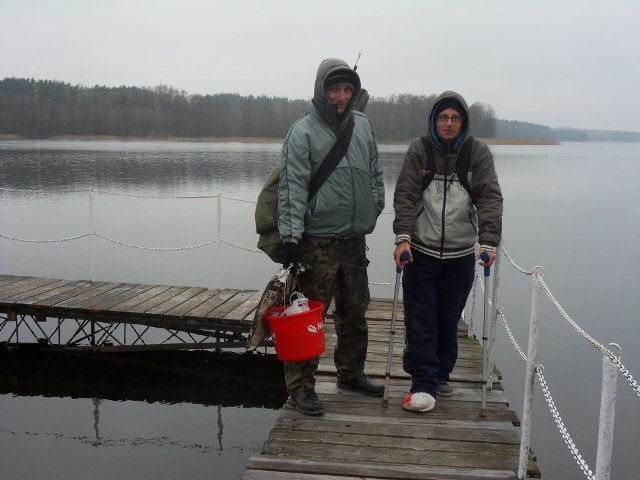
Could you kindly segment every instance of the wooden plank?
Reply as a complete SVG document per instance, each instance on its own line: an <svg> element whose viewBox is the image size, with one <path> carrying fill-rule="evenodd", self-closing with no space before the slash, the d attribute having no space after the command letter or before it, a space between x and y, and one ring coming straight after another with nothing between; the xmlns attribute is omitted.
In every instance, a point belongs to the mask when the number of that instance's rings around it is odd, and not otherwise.
<svg viewBox="0 0 640 480"><path fill-rule="evenodd" d="M508 425L492 423L491 435L487 435L487 429L479 426L472 427L452 421L438 422L427 425L419 418L404 418L402 423L386 421L380 418L367 417L367 421L357 418L351 421L346 421L338 415L330 415L321 419L318 417L301 420L297 412L292 410L279 416L274 427L274 431L278 429L321 432L332 432L344 435L378 435L383 427L385 435L396 439L398 443L405 439L422 438L463 442L467 441L474 442L519 445L519 438L516 432Z"/></svg>
<svg viewBox="0 0 640 480"><path fill-rule="evenodd" d="M75 310L82 311L87 309L82 306L86 304L86 301L92 299L97 296L110 291L122 284L114 283L104 283L93 288L88 289L80 294L55 304L55 308L64 308L68 310Z"/></svg>
<svg viewBox="0 0 640 480"><path fill-rule="evenodd" d="M212 310L206 314L206 318L223 318L235 308L252 295L255 291L239 290L235 294L231 296L223 303L222 303Z"/></svg>
<svg viewBox="0 0 640 480"><path fill-rule="evenodd" d="M137 294L128 298L125 300L111 307L111 311L116 311L124 315L129 313L128 312L132 309L141 304L165 291L169 289L169 286L157 285L150 288L139 288Z"/></svg>
<svg viewBox="0 0 640 480"><path fill-rule="evenodd" d="M242 480L258 480L289 479L294 478L302 480L331 480L335 478L372 478L402 480L420 479L425 480L517 480L516 472L508 471L481 469L467 469L448 467L436 467L409 465L362 465L355 463L348 464L323 460L302 460L294 458L281 457L251 456ZM351 473L352 477L345 477L346 469Z"/></svg>
<svg viewBox="0 0 640 480"><path fill-rule="evenodd" d="M29 278L16 282L2 289L2 300L6 302L11 302L25 292L35 289L40 286L55 282L55 279L39 278Z"/></svg>
<svg viewBox="0 0 640 480"><path fill-rule="evenodd" d="M72 290L78 287L81 282L77 281L66 281L51 290L46 291L24 300L20 303L27 305L32 305L36 307L44 307L52 304L51 299L61 294Z"/></svg>
<svg viewBox="0 0 640 480"><path fill-rule="evenodd" d="M155 307L175 296L180 294L187 290L187 287L169 287L169 288L137 305L127 310L127 313L145 313L151 310Z"/></svg>
<svg viewBox="0 0 640 480"><path fill-rule="evenodd" d="M10 290L14 285L18 285L22 283L31 279L37 278L39 277L21 276L12 276L14 277L9 277L4 280L0 282L0 298L2 298L6 290Z"/></svg>
<svg viewBox="0 0 640 480"><path fill-rule="evenodd" d="M207 289L200 287L193 287L181 291L176 288L176 295L170 298L150 309L145 313L149 314L158 315L163 315L191 298ZM168 316L172 316L170 313Z"/></svg>
<svg viewBox="0 0 640 480"><path fill-rule="evenodd" d="M53 280L53 281L45 283L35 288L19 293L7 297L7 300L13 302L20 304L30 302L30 298L31 299L40 295L47 294L51 291L61 286L66 285L70 283L69 281L61 280Z"/></svg>
<svg viewBox="0 0 640 480"><path fill-rule="evenodd" d="M262 295L262 293L254 290L246 290L233 297L231 302L234 305L230 305L233 309L222 318L234 320L242 320L248 314L256 309Z"/></svg>
<svg viewBox="0 0 640 480"><path fill-rule="evenodd" d="M185 315L199 306L215 297L219 292L219 290L205 290L201 292L190 298L181 304L176 306L170 310L166 312L167 315L171 315L181 317Z"/></svg>
<svg viewBox="0 0 640 480"><path fill-rule="evenodd" d="M75 309L76 308L88 309L86 310L94 312L94 306L127 293L139 287L139 284L130 284L127 283L123 284L118 284L114 285L114 288L109 289L101 293L74 304Z"/></svg>
<svg viewBox="0 0 640 480"><path fill-rule="evenodd" d="M241 290L235 289L226 289L220 291L214 296L199 305L192 310L184 314L184 318L198 319L202 319L208 316L208 314L220 305L239 292Z"/></svg>
<svg viewBox="0 0 640 480"><path fill-rule="evenodd" d="M40 302L40 304L50 307L55 307L59 303L63 303L73 298L88 292L105 284L107 282L98 282L80 281L75 283L75 288L63 292L48 298L44 301Z"/></svg>
<svg viewBox="0 0 640 480"><path fill-rule="evenodd" d="M116 296L95 304L91 306L91 311L96 312L115 312L126 311L126 306L125 302L127 302L146 293L154 287L153 285L138 285Z"/></svg>

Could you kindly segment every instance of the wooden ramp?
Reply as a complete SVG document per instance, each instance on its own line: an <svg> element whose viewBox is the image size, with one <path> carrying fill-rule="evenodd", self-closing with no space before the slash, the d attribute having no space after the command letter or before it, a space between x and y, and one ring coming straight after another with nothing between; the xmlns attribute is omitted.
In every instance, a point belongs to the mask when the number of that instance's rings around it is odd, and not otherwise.
<svg viewBox="0 0 640 480"><path fill-rule="evenodd" d="M32 341L39 340L57 347L72 348L89 348L99 351L123 351L208 348L243 348L262 292L254 290L232 289L215 290L198 287L140 284L0 275L0 313L6 314L4 322L0 317L0 332L12 325L32 323L22 330L38 335L21 335ZM173 341L151 344L145 341L141 334L131 335L137 326L142 326L145 331L148 327L170 330ZM77 322L79 326L72 337L61 338L60 333L64 328L54 326L46 331L41 326L56 322ZM176 332L199 336L199 340L175 341ZM115 328L130 326L129 335L117 337ZM93 332L85 334L90 326ZM14 334L10 341L16 342Z"/></svg>
<svg viewBox="0 0 640 480"><path fill-rule="evenodd" d="M401 402L408 392L411 380L402 370L402 354L404 338L402 305L398 310L387 408L382 406L382 399L368 397L337 388L332 355L336 337L330 317L325 324L327 347L321 359L316 388L325 409L324 416L308 416L298 413L288 400L260 454L250 458L242 480L307 479L312 480L351 479L517 479L519 455L519 421L516 414L511 410L500 383L495 382L492 390L487 392L487 414L481 418L482 347L477 339L467 337L466 327L462 324L459 332L460 354L450 382L456 392L449 398L438 397L435 410L425 413L415 413L402 410ZM387 299L374 299L369 308L369 352L366 367L367 375L383 385L386 369L392 301ZM540 473L533 459L529 458L528 477L539 478Z"/></svg>

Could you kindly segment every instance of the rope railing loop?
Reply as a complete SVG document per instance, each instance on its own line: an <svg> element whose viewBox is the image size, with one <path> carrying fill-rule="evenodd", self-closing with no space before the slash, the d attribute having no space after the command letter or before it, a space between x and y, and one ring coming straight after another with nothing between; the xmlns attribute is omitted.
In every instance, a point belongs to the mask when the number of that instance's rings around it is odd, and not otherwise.
<svg viewBox="0 0 640 480"><path fill-rule="evenodd" d="M499 247L500 250L502 251L509 262L515 269L526 275L532 275L534 271L527 270L516 263L511 256L504 246L503 242L501 240Z"/></svg>
<svg viewBox="0 0 640 480"><path fill-rule="evenodd" d="M63 238L59 239L30 239L11 236L3 234L0 234L0 238L3 238L15 241L23 242L28 243L57 243L71 241L80 239L92 235L89 233L85 233L76 236Z"/></svg>

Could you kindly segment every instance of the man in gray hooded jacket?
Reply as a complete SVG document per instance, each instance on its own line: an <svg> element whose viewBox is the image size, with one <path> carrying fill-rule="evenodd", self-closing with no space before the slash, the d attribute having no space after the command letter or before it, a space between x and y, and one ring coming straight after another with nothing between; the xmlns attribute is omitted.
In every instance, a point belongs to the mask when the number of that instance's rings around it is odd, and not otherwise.
<svg viewBox="0 0 640 480"><path fill-rule="evenodd" d="M454 389L447 383L458 357L457 326L472 286L476 260L484 250L489 258L479 264L488 267L494 262L496 249L501 240L503 201L492 155L487 145L469 136L470 122L469 110L463 96L448 90L437 98L429 115L427 136L411 141L397 180L394 196L395 217L393 227L396 236L394 258L397 266L404 267L403 296L405 327L405 349L403 357L403 369L412 376L411 390L401 405L408 411L426 412L434 409L436 395L451 396ZM456 164L465 148L471 149L466 179L459 179ZM427 161L428 152L434 160L433 167ZM408 254L408 262L400 259L404 253Z"/></svg>
<svg viewBox="0 0 640 480"><path fill-rule="evenodd" d="M309 107L291 127L283 144L278 203L279 230L284 246L283 266L295 268L300 264L304 266L299 275L299 289L306 297L324 302L326 313L331 301L335 301L334 321L337 339L334 357L339 387L372 396L383 396L383 387L371 381L364 373L368 339L368 330L365 315L370 300L368 284L365 236L373 231L378 217L384 208L384 186L373 129L368 117L353 109L362 91L359 75L345 61L329 57L321 63L317 71L313 98ZM314 389L319 357L305 362L285 362L285 381L288 392L298 411L312 415L323 414L323 406ZM347 152L313 198L308 199L310 181L341 132L348 126L353 118L353 131Z"/></svg>

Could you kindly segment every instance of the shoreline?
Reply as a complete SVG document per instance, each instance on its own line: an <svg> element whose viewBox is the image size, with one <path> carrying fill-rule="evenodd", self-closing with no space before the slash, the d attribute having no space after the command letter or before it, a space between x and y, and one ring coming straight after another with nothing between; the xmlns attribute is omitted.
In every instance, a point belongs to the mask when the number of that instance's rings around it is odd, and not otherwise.
<svg viewBox="0 0 640 480"><path fill-rule="evenodd" d="M125 137L105 135L60 135L45 137L31 137L22 135L4 134L0 134L0 141L17 140L91 141L158 141L191 142L220 143L228 142L249 143L281 143L285 140L281 138L239 137ZM483 142L489 145L559 145L560 142L550 139L484 138L478 138ZM403 141L377 141L382 145L400 145L409 144L410 140Z"/></svg>

